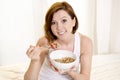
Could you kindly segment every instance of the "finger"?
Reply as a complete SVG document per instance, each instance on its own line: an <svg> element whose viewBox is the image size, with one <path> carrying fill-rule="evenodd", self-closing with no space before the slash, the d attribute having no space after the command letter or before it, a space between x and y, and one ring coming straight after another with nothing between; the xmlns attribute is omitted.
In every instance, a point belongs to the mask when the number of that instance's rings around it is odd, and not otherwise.
<svg viewBox="0 0 120 80"><path fill-rule="evenodd" d="M37 53L41 53L39 51L39 47L31 46L29 52L30 50L29 54L34 55L35 56L36 55L40 55Z"/></svg>
<svg viewBox="0 0 120 80"><path fill-rule="evenodd" d="M66 74L67 70L62 70L60 69L58 70L59 74Z"/></svg>
<svg viewBox="0 0 120 80"><path fill-rule="evenodd" d="M73 67L70 68L73 69L75 68L75 64Z"/></svg>
<svg viewBox="0 0 120 80"><path fill-rule="evenodd" d="M35 47L34 46L30 46L26 53L28 54L32 52L33 51Z"/></svg>
<svg viewBox="0 0 120 80"><path fill-rule="evenodd" d="M32 52L28 52L27 55L29 58L32 58L32 55L33 57L35 53L33 52L35 51L30 51Z"/></svg>
<svg viewBox="0 0 120 80"><path fill-rule="evenodd" d="M35 54L33 50L31 51L26 53L28 57L32 59L32 58L34 55Z"/></svg>
<svg viewBox="0 0 120 80"><path fill-rule="evenodd" d="M53 65L50 61L49 64L50 62L50 66L53 70L58 72L58 69L55 67Z"/></svg>
<svg viewBox="0 0 120 80"><path fill-rule="evenodd" d="M72 68L72 70L77 70L77 67L74 65Z"/></svg>
<svg viewBox="0 0 120 80"><path fill-rule="evenodd" d="M40 58L41 50L42 48L38 46L36 46L32 52L31 51L30 56L33 58L38 58L36 59Z"/></svg>
<svg viewBox="0 0 120 80"><path fill-rule="evenodd" d="M33 55L34 54L28 54L28 57L32 59Z"/></svg>

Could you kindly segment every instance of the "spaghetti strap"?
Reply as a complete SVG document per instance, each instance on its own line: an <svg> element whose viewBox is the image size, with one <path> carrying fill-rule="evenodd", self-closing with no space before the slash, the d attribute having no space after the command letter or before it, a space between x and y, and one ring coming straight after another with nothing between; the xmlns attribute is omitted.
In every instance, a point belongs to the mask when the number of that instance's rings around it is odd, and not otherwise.
<svg viewBox="0 0 120 80"><path fill-rule="evenodd" d="M41 68L39 75L39 79L37 80L59 80L57 79L62 80L73 80L69 75L65 74L66 75L61 75L57 72L53 70L52 69L50 66L50 64L48 56L46 56L45 60ZM80 59L79 61L80 51L80 38L79 33L75 33L74 44L74 49L73 53L76 54L77 58L76 64L75 65L77 70L75 71L78 72L79 72L79 66L80 62L79 64Z"/></svg>

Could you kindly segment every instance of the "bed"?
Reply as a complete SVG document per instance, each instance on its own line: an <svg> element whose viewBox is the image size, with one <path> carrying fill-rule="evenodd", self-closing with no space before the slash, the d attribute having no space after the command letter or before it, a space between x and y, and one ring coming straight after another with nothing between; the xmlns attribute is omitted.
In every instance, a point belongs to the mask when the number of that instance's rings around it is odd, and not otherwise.
<svg viewBox="0 0 120 80"><path fill-rule="evenodd" d="M92 59L92 65L91 76L91 80L120 80L120 53L114 53L116 54L102 55L94 55ZM2 66L0 66L0 80L23 80L23 77L25 72L28 67L28 64L15 64L17 65Z"/></svg>

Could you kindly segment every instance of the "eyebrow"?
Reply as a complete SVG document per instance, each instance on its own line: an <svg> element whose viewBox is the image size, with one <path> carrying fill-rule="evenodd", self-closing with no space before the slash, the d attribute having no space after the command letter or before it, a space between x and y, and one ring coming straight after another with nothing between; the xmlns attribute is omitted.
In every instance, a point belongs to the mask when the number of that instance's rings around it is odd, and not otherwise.
<svg viewBox="0 0 120 80"><path fill-rule="evenodd" d="M59 19L67 18L68 17L64 16ZM53 20L51 21L55 21L57 20Z"/></svg>

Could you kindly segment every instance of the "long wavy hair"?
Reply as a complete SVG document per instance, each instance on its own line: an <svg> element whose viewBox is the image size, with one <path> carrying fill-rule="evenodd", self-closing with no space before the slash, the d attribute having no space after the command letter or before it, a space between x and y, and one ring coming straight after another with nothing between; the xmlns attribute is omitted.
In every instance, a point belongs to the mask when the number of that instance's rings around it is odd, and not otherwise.
<svg viewBox="0 0 120 80"><path fill-rule="evenodd" d="M70 15L71 19L74 19L75 17L76 21L75 26L73 28L72 33L74 34L78 28L78 20L74 11L70 4L69 4L66 2L57 2L53 4L49 9L46 14L45 18L45 22L44 26L45 36L48 40L48 42L52 42L58 38L53 34L53 33L51 29L51 24L54 13L60 10L64 10L65 11Z"/></svg>

